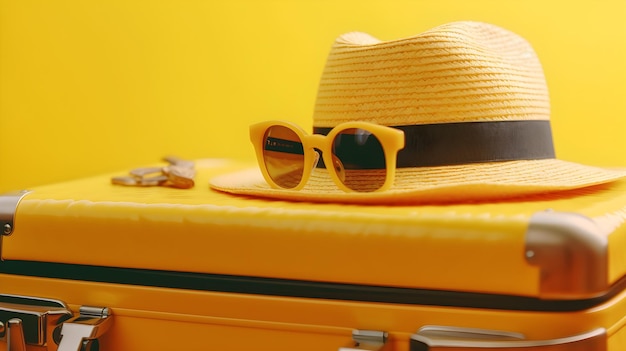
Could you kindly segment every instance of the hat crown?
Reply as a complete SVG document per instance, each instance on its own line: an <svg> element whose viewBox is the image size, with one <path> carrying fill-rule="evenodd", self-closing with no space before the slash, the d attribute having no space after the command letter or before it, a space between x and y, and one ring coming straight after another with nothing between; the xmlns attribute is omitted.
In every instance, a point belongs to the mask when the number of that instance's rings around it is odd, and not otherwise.
<svg viewBox="0 0 626 351"><path fill-rule="evenodd" d="M478 22L455 22L437 27L413 37L389 41L381 41L365 33L355 32L345 34L337 38L331 49L320 81L314 113L313 125L317 127L331 127L343 122L359 120L392 126L445 123L509 120L548 120L550 113L548 91L541 64L529 43L521 37L497 26Z"/></svg>

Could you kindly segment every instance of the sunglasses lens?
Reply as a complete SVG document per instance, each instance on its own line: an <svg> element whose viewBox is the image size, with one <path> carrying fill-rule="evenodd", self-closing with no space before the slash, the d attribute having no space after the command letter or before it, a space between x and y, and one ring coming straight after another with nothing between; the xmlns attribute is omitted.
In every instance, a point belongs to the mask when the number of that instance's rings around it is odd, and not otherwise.
<svg viewBox="0 0 626 351"><path fill-rule="evenodd" d="M378 138L374 134L363 129L351 128L342 131L336 135L332 145L333 157L333 166L343 184L354 191L365 192L376 191L384 185L387 176L385 156L382 145Z"/></svg>
<svg viewBox="0 0 626 351"><path fill-rule="evenodd" d="M264 144L263 153L265 166L272 180L279 186L285 188L293 188L297 186L302 179L304 167L304 155L302 142L297 134L289 128L282 126L272 126L267 129L264 138Z"/></svg>

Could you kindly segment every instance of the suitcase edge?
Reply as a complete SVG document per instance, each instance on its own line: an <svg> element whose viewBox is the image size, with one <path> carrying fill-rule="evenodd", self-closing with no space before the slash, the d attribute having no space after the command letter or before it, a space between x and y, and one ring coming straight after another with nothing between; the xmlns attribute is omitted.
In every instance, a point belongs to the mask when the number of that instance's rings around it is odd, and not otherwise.
<svg viewBox="0 0 626 351"><path fill-rule="evenodd" d="M528 263L540 267L539 297L549 299L573 299L592 298L605 294L610 288L608 262L608 237L591 218L576 213L547 210L536 213L531 217L525 240L525 255Z"/></svg>

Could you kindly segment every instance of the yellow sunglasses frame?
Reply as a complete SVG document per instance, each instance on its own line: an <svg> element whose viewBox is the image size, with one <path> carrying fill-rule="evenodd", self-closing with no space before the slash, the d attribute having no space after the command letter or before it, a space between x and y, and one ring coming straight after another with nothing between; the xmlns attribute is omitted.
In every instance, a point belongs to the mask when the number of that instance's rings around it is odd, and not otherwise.
<svg viewBox="0 0 626 351"><path fill-rule="evenodd" d="M255 149L257 159L263 176L269 185L274 188L294 190L301 190L307 182L313 169L317 163L319 155L314 149L322 150L322 159L326 165L333 165L332 154L332 144L337 134L347 129L355 128L365 130L373 134L381 143L385 157L386 169L386 177L382 186L374 191L381 191L388 190L394 183L398 151L404 148L405 144L404 132L398 129L373 123L356 121L342 123L334 127L327 135L309 134L297 125L287 121L275 120L277 121L264 121L250 126L250 139ZM265 135L268 129L274 126L280 126L290 129L298 136L302 143L304 154L304 166L303 175L298 185L292 188L285 188L276 184L268 172L264 158ZM334 167L326 167L335 184L342 190L346 192L360 192L346 186L341 180Z"/></svg>

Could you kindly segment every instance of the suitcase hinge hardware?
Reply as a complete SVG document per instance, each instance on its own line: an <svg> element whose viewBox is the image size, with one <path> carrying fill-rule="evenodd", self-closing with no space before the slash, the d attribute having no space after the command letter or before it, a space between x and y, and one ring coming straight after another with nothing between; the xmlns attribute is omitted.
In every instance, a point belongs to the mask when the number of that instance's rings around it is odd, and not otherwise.
<svg viewBox="0 0 626 351"><path fill-rule="evenodd" d="M43 350L54 351L61 350L84 351L97 350L99 345L98 338L109 329L112 321L110 309L101 307L91 307L85 306L81 307L78 316L74 316L66 304L58 300L6 294L0 294L0 339L4 339L7 343L7 351L25 351L27 345L36 347Z"/></svg>
<svg viewBox="0 0 626 351"><path fill-rule="evenodd" d="M361 351L365 350L372 351L384 351L387 345L388 333L384 331L370 330L354 330L352 333L353 345L339 348L339 351Z"/></svg>
<svg viewBox="0 0 626 351"><path fill-rule="evenodd" d="M529 340L523 334L505 331L445 326L424 326L416 333L411 336L410 343L410 351L441 351L455 349L482 351L496 350L501 351L509 350L514 351L532 350L539 351L570 351L574 350L597 351L606 351L607 341L606 329L600 328L583 333L554 339L540 340Z"/></svg>

